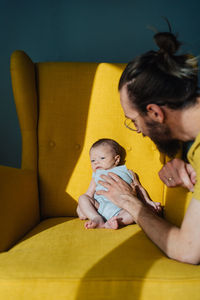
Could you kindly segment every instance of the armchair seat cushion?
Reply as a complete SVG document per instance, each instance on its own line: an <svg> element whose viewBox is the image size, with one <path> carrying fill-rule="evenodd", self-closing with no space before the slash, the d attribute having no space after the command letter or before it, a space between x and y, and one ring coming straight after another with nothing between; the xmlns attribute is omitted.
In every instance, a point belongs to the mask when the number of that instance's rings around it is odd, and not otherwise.
<svg viewBox="0 0 200 300"><path fill-rule="evenodd" d="M125 294L127 299L163 299L176 299L180 297L185 300L185 293L193 295L191 299L199 299L200 289L200 276L199 267L176 262L165 257L162 253L146 236L137 225L131 225L118 230L101 229L85 230L84 222L76 218L52 218L43 221L9 251L1 254L0 259L0 282L2 299L16 299L78 299L85 300L94 298L99 299L123 299Z"/></svg>

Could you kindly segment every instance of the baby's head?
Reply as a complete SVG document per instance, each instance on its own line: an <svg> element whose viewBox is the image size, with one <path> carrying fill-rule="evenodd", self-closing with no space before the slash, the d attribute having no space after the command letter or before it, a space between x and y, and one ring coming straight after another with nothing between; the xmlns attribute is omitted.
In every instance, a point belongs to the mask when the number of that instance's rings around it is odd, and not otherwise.
<svg viewBox="0 0 200 300"><path fill-rule="evenodd" d="M93 144L90 150L90 158L92 166L93 171L96 172L97 169L102 169L107 170L119 165L121 165L125 163L125 159L126 153L125 149L121 146L115 141L111 139L101 139L99 140Z"/></svg>

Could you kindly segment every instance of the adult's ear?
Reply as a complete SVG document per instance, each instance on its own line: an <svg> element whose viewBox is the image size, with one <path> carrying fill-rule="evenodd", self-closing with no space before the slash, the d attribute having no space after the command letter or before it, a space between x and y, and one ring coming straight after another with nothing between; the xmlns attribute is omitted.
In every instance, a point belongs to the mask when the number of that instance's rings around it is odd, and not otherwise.
<svg viewBox="0 0 200 300"><path fill-rule="evenodd" d="M147 110L147 115L154 121L161 123L163 123L165 118L164 110L159 106L155 104L148 104L146 108Z"/></svg>

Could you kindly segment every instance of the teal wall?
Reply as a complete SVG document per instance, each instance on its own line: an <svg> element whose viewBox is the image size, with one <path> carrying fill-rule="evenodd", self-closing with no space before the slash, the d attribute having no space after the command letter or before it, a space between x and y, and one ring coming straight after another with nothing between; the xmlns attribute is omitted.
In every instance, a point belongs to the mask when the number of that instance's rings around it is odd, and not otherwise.
<svg viewBox="0 0 200 300"><path fill-rule="evenodd" d="M26 0L0 0L0 26L1 30L0 63L1 68L0 77L0 164L20 167L21 151L21 137L12 93L9 70L9 62L11 53L17 49L25 50L34 62L43 61L81 61L104 62L127 62L137 55L155 47L152 40L153 32L147 29L147 25L152 25L161 30L167 30L167 26L161 16L166 16L170 21L175 33L179 33L179 39L185 43L183 49L196 55L200 55L200 23L199 18L200 0L134 0L130 1L126 0L87 0L36 0L32 1Z"/></svg>

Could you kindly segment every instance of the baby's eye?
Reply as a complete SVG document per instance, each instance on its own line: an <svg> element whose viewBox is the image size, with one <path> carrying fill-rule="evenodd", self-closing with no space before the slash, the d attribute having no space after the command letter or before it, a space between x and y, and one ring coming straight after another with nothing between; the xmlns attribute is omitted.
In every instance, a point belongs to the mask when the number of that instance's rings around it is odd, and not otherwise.
<svg viewBox="0 0 200 300"><path fill-rule="evenodd" d="M91 160L92 163L96 161L95 160Z"/></svg>
<svg viewBox="0 0 200 300"><path fill-rule="evenodd" d="M102 160L106 158L105 157L101 157Z"/></svg>

